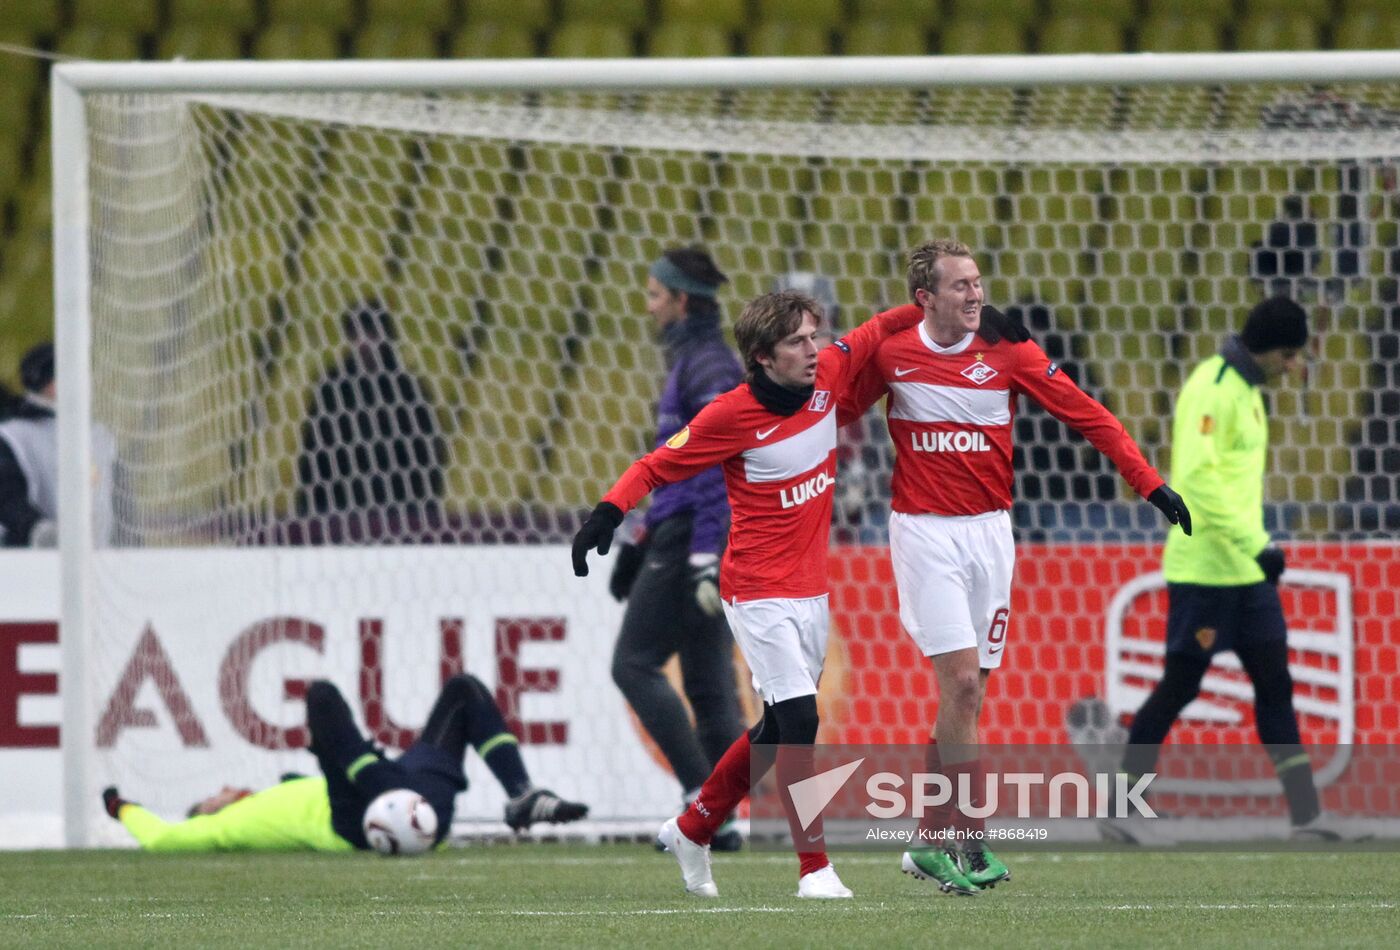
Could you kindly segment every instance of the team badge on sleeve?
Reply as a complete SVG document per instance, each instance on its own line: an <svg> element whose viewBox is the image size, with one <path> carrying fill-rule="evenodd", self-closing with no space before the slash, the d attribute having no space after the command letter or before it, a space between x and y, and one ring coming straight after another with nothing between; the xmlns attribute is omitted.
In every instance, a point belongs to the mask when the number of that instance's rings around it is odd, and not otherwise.
<svg viewBox="0 0 1400 950"><path fill-rule="evenodd" d="M1201 420L1200 429L1201 434L1205 435L1209 435L1213 432L1215 425L1213 417L1209 415L1203 415Z"/></svg>
<svg viewBox="0 0 1400 950"><path fill-rule="evenodd" d="M830 392L824 390L814 391L809 407L810 411L821 412L826 411L829 400Z"/></svg>
<svg viewBox="0 0 1400 950"><path fill-rule="evenodd" d="M688 442L689 436L689 428L686 426L676 433L665 442L666 446L673 449L680 449Z"/></svg>
<svg viewBox="0 0 1400 950"><path fill-rule="evenodd" d="M838 339L831 344L848 355L850 354L850 346L842 339Z"/></svg>
<svg viewBox="0 0 1400 950"><path fill-rule="evenodd" d="M1051 362L1046 371L1047 378L1055 375L1059 368L1057 363Z"/></svg>

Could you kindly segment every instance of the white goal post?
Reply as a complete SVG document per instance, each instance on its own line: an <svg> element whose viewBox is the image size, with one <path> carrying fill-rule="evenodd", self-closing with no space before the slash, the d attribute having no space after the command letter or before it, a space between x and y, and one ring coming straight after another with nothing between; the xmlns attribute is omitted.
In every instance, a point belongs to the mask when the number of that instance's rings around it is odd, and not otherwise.
<svg viewBox="0 0 1400 950"><path fill-rule="evenodd" d="M597 569L587 585L569 576L563 543L570 522L649 441L649 413L664 371L636 299L645 264L666 246L703 242L732 277L727 316L788 271L830 276L845 329L873 306L902 302L900 253L921 235L952 232L979 253L993 303L1019 306L1036 334L1062 334L1065 352L1165 470L1162 398L1275 279L1327 300L1332 323L1310 391L1281 393L1280 468L1270 488L1292 538L1318 542L1384 535L1346 521L1345 507L1390 501L1349 481L1367 381L1344 367L1372 358L1371 334L1392 302L1380 238L1351 239L1350 225L1393 235L1396 211L1338 212L1336 195L1388 196L1380 167L1400 157L1400 52L994 57L452 62L74 63L55 66L52 80L55 290L59 401L65 838L72 848L108 841L97 792L108 783L168 814L208 784L264 783L311 762L293 739L298 690L311 675L332 675L391 738L425 712L438 667L478 670L538 740L526 756L539 782L587 797L603 821L653 819L677 804L680 792L634 729L607 669L619 614ZM404 365L432 394L431 514L391 497L358 529L357 513L317 508L301 423L318 381L343 348L335 318L372 295L399 316ZM1061 431L1036 430L1049 453L1018 472L1019 497L1042 500L1017 526L1022 543L1075 543L1117 558L1120 545L1156 543L1159 528ZM838 498L852 560L877 558L888 449L855 450L849 494ZM1323 231L1300 272L1250 271L1298 194ZM824 682L823 721L870 727L854 690L864 653L850 648ZM1048 741L1026 706L1006 703L1003 741ZM465 817L499 815L500 798L478 768ZM1067 583L1063 609L1102 629ZM884 668L891 697L909 694L897 661ZM1052 639L1040 645L1072 666L1080 654Z"/></svg>

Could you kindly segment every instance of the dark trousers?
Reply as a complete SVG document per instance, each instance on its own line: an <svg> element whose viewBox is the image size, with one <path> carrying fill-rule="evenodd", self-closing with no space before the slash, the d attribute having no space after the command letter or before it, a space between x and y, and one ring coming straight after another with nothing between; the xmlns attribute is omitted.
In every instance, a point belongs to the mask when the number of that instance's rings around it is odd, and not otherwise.
<svg viewBox="0 0 1400 950"><path fill-rule="evenodd" d="M1138 775L1155 769L1158 750L1182 710L1196 697L1214 654L1223 650L1234 650L1254 688L1257 733L1276 760L1288 758L1302 750L1293 702L1293 684L1287 663L1287 630L1277 586L1262 582L1256 584L1224 587L1170 583L1164 675L1135 716L1129 734L1124 769Z"/></svg>
<svg viewBox="0 0 1400 950"><path fill-rule="evenodd" d="M309 750L315 755L327 781L333 831L359 849L369 849L362 827L364 812L377 796L392 789L404 788L419 792L438 815L437 842L448 834L454 813L456 795L468 787L463 766L464 748L446 748L427 740L416 741L399 759L393 761L361 734L338 688L326 681L316 681L307 689L307 722L311 736ZM451 699L450 691L445 690L433 711Z"/></svg>
<svg viewBox="0 0 1400 950"><path fill-rule="evenodd" d="M744 728L735 683L732 637L723 616L708 617L694 602L688 562L692 520L688 514L665 520L651 531L645 560L633 585L613 657L612 676L649 735L657 743L685 790L697 788ZM683 688L695 717L694 727L680 698L662 672L662 666L679 653Z"/></svg>

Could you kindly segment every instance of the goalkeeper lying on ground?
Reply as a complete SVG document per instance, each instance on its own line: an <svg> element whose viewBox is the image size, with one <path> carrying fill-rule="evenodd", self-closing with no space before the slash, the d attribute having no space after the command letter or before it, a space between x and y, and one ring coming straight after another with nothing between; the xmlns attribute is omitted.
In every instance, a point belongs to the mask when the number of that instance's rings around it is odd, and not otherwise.
<svg viewBox="0 0 1400 950"><path fill-rule="evenodd" d="M456 795L468 787L462 764L467 744L474 746L510 798L503 819L514 831L523 831L535 822L568 823L585 817L589 808L532 786L513 734L509 732L490 692L474 676L463 674L446 682L417 741L399 759L390 759L361 735L339 690L327 681L314 681L307 690L307 721L311 739L309 748L321 766L323 777L294 777L259 792L227 788L192 807L187 820L171 823L122 798L115 787L102 793L107 812L122 823L144 849L156 851L345 851L370 849L362 825L365 810L382 792L404 788L419 792L438 816L436 838L440 843L451 827Z"/></svg>

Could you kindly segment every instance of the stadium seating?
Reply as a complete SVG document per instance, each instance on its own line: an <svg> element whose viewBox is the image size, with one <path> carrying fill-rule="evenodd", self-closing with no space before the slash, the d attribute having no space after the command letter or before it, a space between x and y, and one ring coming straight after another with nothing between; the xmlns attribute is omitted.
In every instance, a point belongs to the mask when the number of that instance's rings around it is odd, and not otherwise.
<svg viewBox="0 0 1400 950"><path fill-rule="evenodd" d="M830 54L830 32L826 26L814 23L790 22L765 22L747 32L747 53L757 56L820 56Z"/></svg>
<svg viewBox="0 0 1400 950"><path fill-rule="evenodd" d="M1233 0L1145 0L1145 11L1149 17L1156 16L1173 18L1185 21L1196 20L1217 24L1224 24L1233 17Z"/></svg>
<svg viewBox="0 0 1400 950"><path fill-rule="evenodd" d="M893 55L1045 52L1263 50L1311 49L1328 39L1338 49L1400 49L1400 8L1395 0L119 0L0 0L0 42L42 44L64 54L101 59L159 58L373 58L599 56L823 55L835 51L857 55ZM1242 231L1230 206L1247 191L1268 196L1288 189L1290 182L1261 178L1256 189L1225 189L1223 199L1190 187L1199 206L1198 235L1141 224L1134 235L1147 243L1136 256L1114 247L1113 227L1126 220L1094 221L1096 209L1024 202L1025 191L1001 197L971 172L968 180L931 182L908 199L891 183L853 189L848 182L824 182L802 198L831 216L822 240L839 232L843 201L873 221L865 202L912 207L915 220L978 224L989 236L988 252L1029 241L1049 226L1053 242L1094 252L1103 268L1134 275L1163 266L1179 274L1182 295L1194 275L1181 269L1192 248L1258 239ZM0 319L21 321L15 334L30 339L47 334L50 218L42 69L34 62L0 54L0 303ZM1060 274L1059 293L1113 313L1132 326L1150 327L1158 301L1121 301L1106 282L1061 266L1060 258L1007 255L1003 279L1033 288L1050 273ZM899 269L873 250L843 252L830 269L849 275L843 293L869 296ZM1207 306L1233 316L1239 301L1211 301L1221 276L1249 263L1247 251L1200 253L1199 270L1214 279L1190 285ZM670 180L662 170L650 185L661 205L678 209L706 206L704 188ZM852 248L883 246L922 236L922 228L891 222L897 238L864 224L839 233ZM332 270L344 263L329 248L346 237L324 221L308 242L317 265ZM599 471L611 471L637 447L587 450ZM1021 219L1015 226L998 226L997 200L1010 197ZM565 213L560 202L541 201L531 210L549 221ZM1361 382L1347 378L1334 387L1338 393L1359 393ZM788 222L785 234L801 244L804 225ZM0 359L15 349L8 331L0 344ZM1201 331L1201 345L1213 345L1216 327ZM1204 103L1172 103L1174 109L1210 108ZM1104 379L1117 381L1125 370L1108 368ZM601 392L619 380L598 380Z"/></svg>
<svg viewBox="0 0 1400 950"><path fill-rule="evenodd" d="M493 23L534 30L541 30L549 26L552 20L550 0L473 0L467 6L465 22L470 25L485 23Z"/></svg>
<svg viewBox="0 0 1400 950"><path fill-rule="evenodd" d="M524 27L492 22L469 23L450 40L449 51L451 56L459 58L525 58L537 55L535 32Z"/></svg>
<svg viewBox="0 0 1400 950"><path fill-rule="evenodd" d="M549 38L547 47L550 56L569 58L627 57L634 55L632 31L618 24L575 21L560 24Z"/></svg>
<svg viewBox="0 0 1400 950"><path fill-rule="evenodd" d="M439 55L436 33L424 27L389 23L371 23L356 34L352 42L353 55L358 58L375 59L432 59Z"/></svg>
<svg viewBox="0 0 1400 950"><path fill-rule="evenodd" d="M851 7L851 19L856 21L865 20L882 21L929 29L942 17L940 0L853 0Z"/></svg>
<svg viewBox="0 0 1400 950"><path fill-rule="evenodd" d="M1105 19L1078 16L1048 18L1041 26L1038 32L1038 51L1047 54L1123 52L1124 47L1123 31L1115 22Z"/></svg>
<svg viewBox="0 0 1400 950"><path fill-rule="evenodd" d="M686 57L728 56L734 53L732 36L728 30L718 24L702 22L680 22L670 21L662 24L650 33L646 42L647 55L655 57L681 58Z"/></svg>
<svg viewBox="0 0 1400 950"><path fill-rule="evenodd" d="M24 2L10 2L0 9L0 29L8 29L21 30L28 34L49 35L57 31L62 20L59 0L24 0Z"/></svg>
<svg viewBox="0 0 1400 950"><path fill-rule="evenodd" d="M946 16L949 19L968 19L977 20L987 27L1009 22L1026 26L1035 19L1037 12L1037 0L948 0Z"/></svg>
<svg viewBox="0 0 1400 950"><path fill-rule="evenodd" d="M257 25L258 13L256 0L220 0L216 3L205 0L167 0L168 21L175 26L188 24L214 26L245 32L251 31Z"/></svg>
<svg viewBox="0 0 1400 950"><path fill-rule="evenodd" d="M745 0L659 0L660 25L664 26L673 23L696 24L710 24L732 31L741 28L746 20Z"/></svg>
<svg viewBox="0 0 1400 950"><path fill-rule="evenodd" d="M1103 19L1120 26L1127 25L1137 14L1135 0L1049 0L1049 16L1054 17L1077 17L1089 19Z"/></svg>
<svg viewBox="0 0 1400 950"><path fill-rule="evenodd" d="M1205 19L1157 15L1144 20L1136 29L1136 49L1143 52L1202 52L1217 51L1223 49L1223 36L1219 24Z"/></svg>
<svg viewBox="0 0 1400 950"><path fill-rule="evenodd" d="M560 18L562 22L580 21L621 26L629 30L636 30L644 26L648 20L647 0L560 0Z"/></svg>
<svg viewBox="0 0 1400 950"><path fill-rule="evenodd" d="M1240 24L1236 34L1236 46L1241 50L1273 51L1318 49L1320 45L1321 33L1317 22L1305 14L1274 15L1262 14L1246 18Z"/></svg>
<svg viewBox="0 0 1400 950"><path fill-rule="evenodd" d="M426 30L444 31L455 21L457 5L453 0L365 0L365 21L370 24L380 23L415 27Z"/></svg>
<svg viewBox="0 0 1400 950"><path fill-rule="evenodd" d="M30 96L39 83L40 61L32 57L3 53L0 57L0 83L14 95ZM0 29L0 43L10 44L24 47L34 43L34 37L20 29Z"/></svg>
<svg viewBox="0 0 1400 950"><path fill-rule="evenodd" d="M141 58L140 38L136 33L116 28L100 26L77 26L60 33L54 46L55 51L66 55L99 60L128 60Z"/></svg>
<svg viewBox="0 0 1400 950"><path fill-rule="evenodd" d="M148 33L155 30L159 21L159 12L156 0L124 0L118 4L105 0L69 0L72 23L87 27L111 27L138 33Z"/></svg>
<svg viewBox="0 0 1400 950"><path fill-rule="evenodd" d="M290 59L327 59L339 57L341 48L338 32L328 27L295 23L273 23L257 36L253 43L253 55L259 59L283 60Z"/></svg>
<svg viewBox="0 0 1400 950"><path fill-rule="evenodd" d="M7 136L0 139L0 195L9 195L21 180L24 168L21 142L18 137ZM14 104L5 101L3 93L0 93L0 108L14 108Z"/></svg>
<svg viewBox="0 0 1400 950"><path fill-rule="evenodd" d="M966 18L946 22L938 30L938 50L945 55L1007 54L1026 52L1026 32L1022 24L1008 20L985 20L973 18Z"/></svg>
<svg viewBox="0 0 1400 950"><path fill-rule="evenodd" d="M843 16L843 7L842 0L756 0L757 18L758 22L777 22L806 23L830 28L840 22Z"/></svg>
<svg viewBox="0 0 1400 950"><path fill-rule="evenodd" d="M857 20L850 23L842 33L841 50L844 54L877 56L882 55L924 55L930 52L928 32L920 23L902 20Z"/></svg>
<svg viewBox="0 0 1400 950"><path fill-rule="evenodd" d="M1335 48L1348 50L1395 49L1400 48L1400 10L1390 12L1359 11L1347 14L1340 20L1334 32L1333 43Z"/></svg>
<svg viewBox="0 0 1400 950"><path fill-rule="evenodd" d="M356 0L264 0L269 22L275 24L298 24L318 27L333 31L342 31L351 27L356 19Z"/></svg>
<svg viewBox="0 0 1400 950"><path fill-rule="evenodd" d="M1243 10L1246 17L1261 16L1283 16L1302 15L1314 20L1321 21L1332 15L1333 0L1243 0Z"/></svg>
<svg viewBox="0 0 1400 950"><path fill-rule="evenodd" d="M163 31L159 36L156 49L157 57L163 59L181 58L195 60L228 60L239 59L243 55L240 35L231 29L203 24L181 24Z"/></svg>

